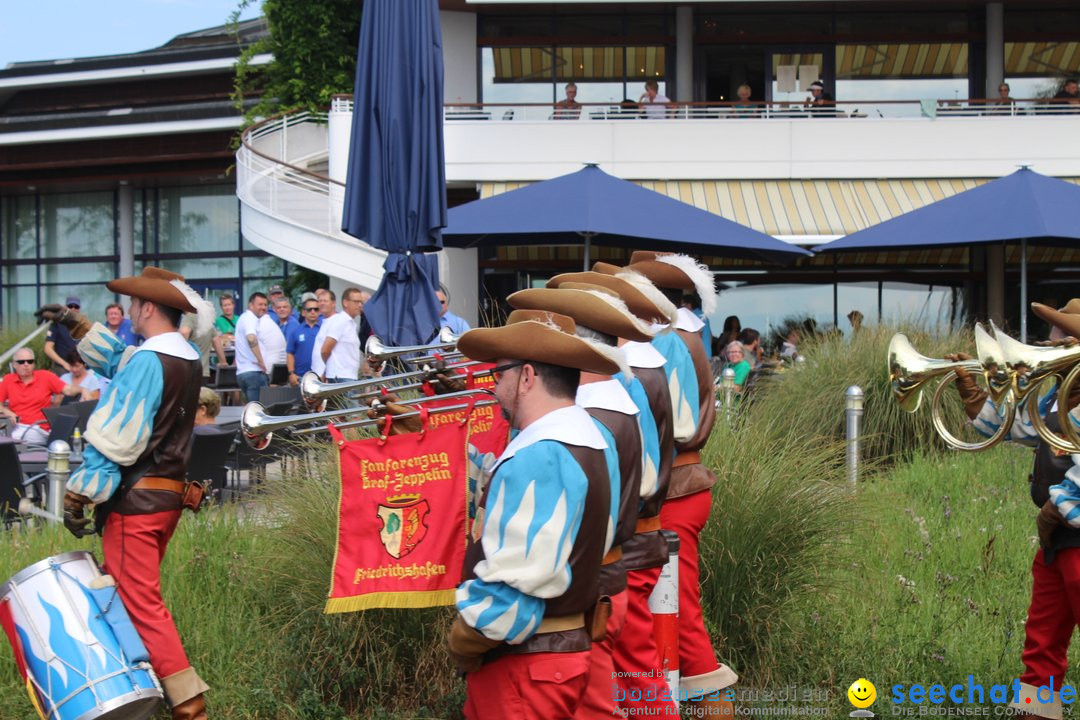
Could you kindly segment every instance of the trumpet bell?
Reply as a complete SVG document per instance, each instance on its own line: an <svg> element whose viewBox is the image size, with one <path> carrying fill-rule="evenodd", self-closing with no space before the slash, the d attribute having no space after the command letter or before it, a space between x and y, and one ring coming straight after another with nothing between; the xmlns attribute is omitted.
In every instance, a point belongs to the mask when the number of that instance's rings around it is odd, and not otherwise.
<svg viewBox="0 0 1080 720"><path fill-rule="evenodd" d="M916 350L905 334L898 333L891 339L888 351L888 369L893 395L902 409L910 413L916 412L921 403L922 393L928 382L961 368L973 372L982 372L982 364L973 360L956 362L924 356Z"/></svg>
<svg viewBox="0 0 1080 720"><path fill-rule="evenodd" d="M241 416L240 425L242 434L246 442L255 450L263 450L268 447L272 439L273 431L264 429L270 424L271 416L266 412L264 406L258 402L249 402L244 406Z"/></svg>
<svg viewBox="0 0 1080 720"><path fill-rule="evenodd" d="M994 327L996 338L1001 348L1006 365L1014 374L1014 388L1018 400L1022 400L1037 389L1044 381L1056 375L1061 375L1080 362L1080 345L1064 347L1045 347L1028 345L1012 338Z"/></svg>
<svg viewBox="0 0 1080 720"><path fill-rule="evenodd" d="M393 347L385 345L375 334L368 338L364 349L367 357L377 361L381 361L403 355L418 353L432 353L456 348L458 337L450 329L445 327L440 330L437 342L425 345Z"/></svg>

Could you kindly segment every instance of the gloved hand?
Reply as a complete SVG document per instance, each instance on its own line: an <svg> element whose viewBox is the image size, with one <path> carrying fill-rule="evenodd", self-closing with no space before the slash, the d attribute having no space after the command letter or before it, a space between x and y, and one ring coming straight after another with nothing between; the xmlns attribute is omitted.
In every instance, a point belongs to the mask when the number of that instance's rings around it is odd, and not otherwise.
<svg viewBox="0 0 1080 720"><path fill-rule="evenodd" d="M385 396L373 402L372 409L368 411L368 418L379 418L377 426L381 434L385 435L386 422L385 415L396 416L391 424L390 435L398 435L419 432L424 426L418 414L399 419L397 416L407 413L415 412L416 408L404 405L398 404L399 398L391 393Z"/></svg>
<svg viewBox="0 0 1080 720"><path fill-rule="evenodd" d="M440 370L436 370L430 376L429 381L436 394L445 394L466 391L466 380L461 376Z"/></svg>
<svg viewBox="0 0 1080 720"><path fill-rule="evenodd" d="M970 420L974 420L979 414L986 401L988 393L977 384L975 378L963 367L955 369L956 377L954 384L964 404L966 413ZM945 355L944 359L951 362L956 362L972 360L972 356L966 353L959 352Z"/></svg>
<svg viewBox="0 0 1080 720"><path fill-rule="evenodd" d="M1048 500L1042 507L1036 519L1037 530L1041 546L1047 549L1051 547L1052 541L1052 534L1057 527L1067 524L1065 520L1061 515L1057 507L1052 500Z"/></svg>
<svg viewBox="0 0 1080 720"><path fill-rule="evenodd" d="M93 325L87 317L76 311L57 304L49 304L42 306L34 312L38 324L45 322L55 322L66 327L73 339L78 340L85 336Z"/></svg>
<svg viewBox="0 0 1080 720"><path fill-rule="evenodd" d="M463 672L473 672L479 670L482 666L482 657L489 650L499 645L501 641L491 640L470 626L458 615L455 619L448 636L448 651L456 667Z"/></svg>
<svg viewBox="0 0 1080 720"><path fill-rule="evenodd" d="M64 513L64 525L75 537L80 538L94 533L93 529L87 529L93 520L84 516L84 507L90 503L88 498L67 490L64 497L63 505Z"/></svg>
<svg viewBox="0 0 1080 720"><path fill-rule="evenodd" d="M1060 338L1035 342L1034 345L1042 347L1070 347L1077 344L1080 340L1070 336Z"/></svg>

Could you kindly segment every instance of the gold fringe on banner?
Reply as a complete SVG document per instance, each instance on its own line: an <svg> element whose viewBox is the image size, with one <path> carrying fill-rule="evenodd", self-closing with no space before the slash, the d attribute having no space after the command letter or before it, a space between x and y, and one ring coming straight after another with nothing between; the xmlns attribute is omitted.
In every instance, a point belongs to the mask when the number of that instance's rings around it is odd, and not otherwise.
<svg viewBox="0 0 1080 720"><path fill-rule="evenodd" d="M324 609L324 614L355 612L371 609L386 608L423 608L455 605L456 601L455 597L456 589L428 591L379 592L344 598L329 598Z"/></svg>

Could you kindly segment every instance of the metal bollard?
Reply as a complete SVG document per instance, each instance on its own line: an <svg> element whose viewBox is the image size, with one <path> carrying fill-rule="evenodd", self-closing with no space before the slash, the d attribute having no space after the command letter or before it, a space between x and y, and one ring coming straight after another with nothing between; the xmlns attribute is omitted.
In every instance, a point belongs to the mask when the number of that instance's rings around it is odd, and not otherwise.
<svg viewBox="0 0 1080 720"><path fill-rule="evenodd" d="M721 385L724 395L725 411L730 420L731 409L734 401L735 381L735 372L733 368L728 367L723 369L721 375Z"/></svg>
<svg viewBox="0 0 1080 720"><path fill-rule="evenodd" d="M859 469L859 440L864 401L864 392L858 385L852 385L845 391L845 413L847 446L846 461L849 481L854 491L858 479Z"/></svg>
<svg viewBox="0 0 1080 720"><path fill-rule="evenodd" d="M48 479L47 512L62 519L63 513L63 501L70 472L70 466L69 462L71 449L67 442L60 440L54 440L48 447L47 475Z"/></svg>
<svg viewBox="0 0 1080 720"><path fill-rule="evenodd" d="M805 367L806 361L806 357L800 354L796 354L793 359L793 364L796 369L801 369Z"/></svg>
<svg viewBox="0 0 1080 720"><path fill-rule="evenodd" d="M678 705L680 683L678 629L679 595L678 570L678 558L680 542L677 534L669 530L660 530L668 543L669 560L664 566L648 601L649 608L654 620L654 633L659 657L673 701Z"/></svg>

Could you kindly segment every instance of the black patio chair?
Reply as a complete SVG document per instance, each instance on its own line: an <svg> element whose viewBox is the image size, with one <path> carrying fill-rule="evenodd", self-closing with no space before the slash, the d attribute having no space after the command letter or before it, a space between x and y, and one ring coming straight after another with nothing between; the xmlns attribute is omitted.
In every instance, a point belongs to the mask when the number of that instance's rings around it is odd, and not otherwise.
<svg viewBox="0 0 1080 720"><path fill-rule="evenodd" d="M223 431L216 428L203 428L193 435L191 456L187 471L187 480L203 482L210 496L219 501L228 483L228 470L226 465L238 432L234 430Z"/></svg>

